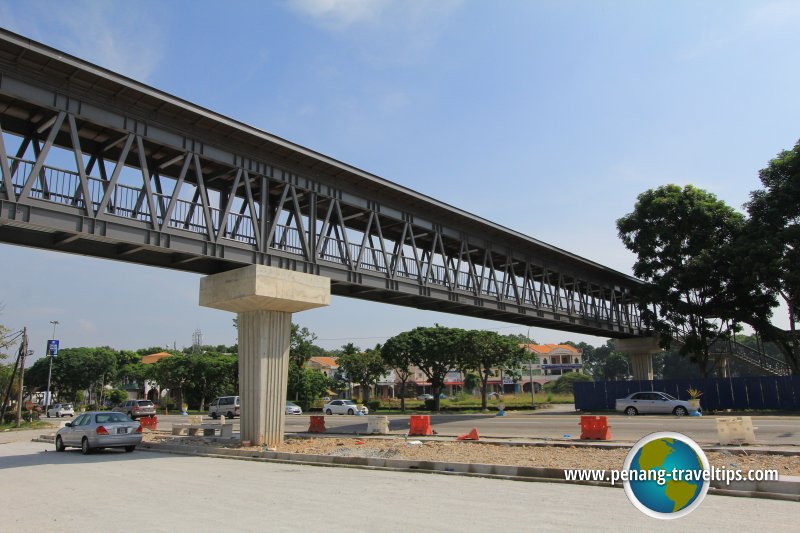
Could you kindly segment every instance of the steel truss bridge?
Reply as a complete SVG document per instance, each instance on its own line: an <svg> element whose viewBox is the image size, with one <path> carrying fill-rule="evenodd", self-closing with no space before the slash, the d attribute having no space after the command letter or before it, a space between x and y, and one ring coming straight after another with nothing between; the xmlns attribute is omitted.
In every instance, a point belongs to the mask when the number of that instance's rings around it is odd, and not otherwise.
<svg viewBox="0 0 800 533"><path fill-rule="evenodd" d="M15 34L0 29L0 242L36 247L207 274L238 268L250 264L261 264L330 277L333 294L533 326L619 338L647 335L631 292L638 280L478 217L338 161Z"/></svg>

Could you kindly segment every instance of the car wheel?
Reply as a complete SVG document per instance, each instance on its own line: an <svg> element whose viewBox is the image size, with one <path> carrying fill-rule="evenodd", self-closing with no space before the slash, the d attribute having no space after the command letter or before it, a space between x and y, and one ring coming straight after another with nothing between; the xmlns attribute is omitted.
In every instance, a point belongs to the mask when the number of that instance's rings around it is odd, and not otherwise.
<svg viewBox="0 0 800 533"><path fill-rule="evenodd" d="M82 440L81 444L81 448L82 454L87 455L91 452L91 447L90 449L88 438L84 437Z"/></svg>
<svg viewBox="0 0 800 533"><path fill-rule="evenodd" d="M681 406L677 406L673 411L674 416L681 416L679 417L685 416L689 413L688 412L685 408Z"/></svg>
<svg viewBox="0 0 800 533"><path fill-rule="evenodd" d="M230 412L227 412L226 414L226 418L229 419L233 419L235 417L234 413Z"/></svg>
<svg viewBox="0 0 800 533"><path fill-rule="evenodd" d="M331 409L327 409L325 413L327 414L325 415L332 415L332 411Z"/></svg>
<svg viewBox="0 0 800 533"><path fill-rule="evenodd" d="M50 418L51 417L49 413L49 411L46 415L47 418Z"/></svg>
<svg viewBox="0 0 800 533"><path fill-rule="evenodd" d="M61 452L65 451L65 447L66 448L60 435L56 436L55 444L56 450L57 452Z"/></svg>
<svg viewBox="0 0 800 533"><path fill-rule="evenodd" d="M636 408L631 406L625 409L625 414L629 416L634 416L638 414L638 412Z"/></svg>
<svg viewBox="0 0 800 533"><path fill-rule="evenodd" d="M60 418L61 416L61 414L57 412L55 416L57 417L55 418Z"/></svg>
<svg viewBox="0 0 800 533"><path fill-rule="evenodd" d="M130 453L134 451L136 447L135 445L131 445L129 446L125 446L125 451L126 453Z"/></svg>
<svg viewBox="0 0 800 533"><path fill-rule="evenodd" d="M218 413L214 412L211 415L212 419L216 420L217 418L218 420Z"/></svg>
<svg viewBox="0 0 800 533"><path fill-rule="evenodd" d="M350 415L354 415L354 410L352 409L348 409L347 414Z"/></svg>

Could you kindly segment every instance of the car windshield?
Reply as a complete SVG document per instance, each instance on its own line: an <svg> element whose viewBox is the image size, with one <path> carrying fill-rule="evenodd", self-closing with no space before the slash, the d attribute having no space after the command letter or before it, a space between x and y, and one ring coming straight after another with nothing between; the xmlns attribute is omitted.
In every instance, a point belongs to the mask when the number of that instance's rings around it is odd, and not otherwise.
<svg viewBox="0 0 800 533"><path fill-rule="evenodd" d="M96 415L95 418L96 423L100 424L104 423L127 422L131 421L126 416L120 413L114 412L105 413Z"/></svg>
<svg viewBox="0 0 800 533"><path fill-rule="evenodd" d="M62 406L61 407L65 409L71 409L72 407L72 405L70 404L62 404Z"/></svg>
<svg viewBox="0 0 800 533"><path fill-rule="evenodd" d="M289 407L296 407L297 405L295 403L291 402L287 402L286 405Z"/></svg>
<svg viewBox="0 0 800 533"><path fill-rule="evenodd" d="M153 402L151 401L140 401L139 400L138 405L144 407L148 407L153 405Z"/></svg>
<svg viewBox="0 0 800 533"><path fill-rule="evenodd" d="M341 403L343 403L343 405L355 405L355 402L351 400L345 400Z"/></svg>

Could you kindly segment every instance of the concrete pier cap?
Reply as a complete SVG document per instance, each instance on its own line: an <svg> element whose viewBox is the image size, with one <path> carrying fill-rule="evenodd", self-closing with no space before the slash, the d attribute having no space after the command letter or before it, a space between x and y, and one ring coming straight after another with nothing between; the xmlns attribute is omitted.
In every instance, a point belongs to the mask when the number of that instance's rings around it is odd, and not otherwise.
<svg viewBox="0 0 800 533"><path fill-rule="evenodd" d="M240 438L253 444L274 447L283 442L292 313L330 305L330 278L259 265L251 265L242 268L201 278L199 304L203 306L238 313L240 424Z"/></svg>
<svg viewBox="0 0 800 533"><path fill-rule="evenodd" d="M262 265L251 265L242 268L204 277L200 282L200 305L238 313L250 311L266 310L292 313L330 305L330 279L320 276L290 271Z"/></svg>

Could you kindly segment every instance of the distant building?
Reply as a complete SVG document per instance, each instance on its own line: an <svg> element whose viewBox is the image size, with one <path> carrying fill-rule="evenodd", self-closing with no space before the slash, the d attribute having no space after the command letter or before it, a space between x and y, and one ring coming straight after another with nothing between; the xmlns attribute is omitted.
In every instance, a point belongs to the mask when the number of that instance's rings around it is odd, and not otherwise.
<svg viewBox="0 0 800 533"><path fill-rule="evenodd" d="M162 399L169 399L169 389L159 389L157 383L149 380L145 380L143 389L143 396L157 404L162 403ZM174 355L167 352L159 352L143 356L141 360L141 364L153 364L161 360ZM135 391L127 389L129 399L140 399L141 389Z"/></svg>
<svg viewBox="0 0 800 533"><path fill-rule="evenodd" d="M320 356L316 357L312 357L306 362L305 367L323 372L329 379L335 379L337 372L338 374L339 366L335 358L327 356Z"/></svg>

